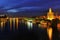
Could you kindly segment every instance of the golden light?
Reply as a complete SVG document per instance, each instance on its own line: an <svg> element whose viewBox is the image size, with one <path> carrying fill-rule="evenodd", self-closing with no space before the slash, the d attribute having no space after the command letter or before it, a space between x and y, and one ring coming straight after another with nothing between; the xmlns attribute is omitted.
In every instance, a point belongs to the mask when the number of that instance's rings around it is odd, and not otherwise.
<svg viewBox="0 0 60 40"><path fill-rule="evenodd" d="M18 22L19 22L18 18L16 18L16 28L18 31Z"/></svg>
<svg viewBox="0 0 60 40"><path fill-rule="evenodd" d="M4 24L5 23L1 22L1 30L3 30Z"/></svg>
<svg viewBox="0 0 60 40"><path fill-rule="evenodd" d="M41 21L39 22L42 23L45 21L43 20Z"/></svg>
<svg viewBox="0 0 60 40"><path fill-rule="evenodd" d="M47 14L47 19L51 20L54 19L54 13L53 13L51 8L49 8L49 12Z"/></svg>
<svg viewBox="0 0 60 40"><path fill-rule="evenodd" d="M44 22L39 25L43 28L47 28L47 22Z"/></svg>
<svg viewBox="0 0 60 40"><path fill-rule="evenodd" d="M7 22L6 18L0 18L0 24L2 31L5 26L6 20Z"/></svg>
<svg viewBox="0 0 60 40"><path fill-rule="evenodd" d="M47 31L49 38L49 40L52 40L52 28L48 28Z"/></svg>
<svg viewBox="0 0 60 40"><path fill-rule="evenodd" d="M59 19L60 21L60 17L59 15Z"/></svg>

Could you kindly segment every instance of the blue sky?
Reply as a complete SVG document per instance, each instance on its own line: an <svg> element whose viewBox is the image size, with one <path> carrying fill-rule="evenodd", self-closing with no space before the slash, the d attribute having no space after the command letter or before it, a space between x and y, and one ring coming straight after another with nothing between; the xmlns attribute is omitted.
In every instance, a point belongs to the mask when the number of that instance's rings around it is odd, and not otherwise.
<svg viewBox="0 0 60 40"><path fill-rule="evenodd" d="M51 8L55 9L60 8L60 0L0 0L0 11L15 12L19 12L27 10L36 10L43 9L47 9L51 7Z"/></svg>

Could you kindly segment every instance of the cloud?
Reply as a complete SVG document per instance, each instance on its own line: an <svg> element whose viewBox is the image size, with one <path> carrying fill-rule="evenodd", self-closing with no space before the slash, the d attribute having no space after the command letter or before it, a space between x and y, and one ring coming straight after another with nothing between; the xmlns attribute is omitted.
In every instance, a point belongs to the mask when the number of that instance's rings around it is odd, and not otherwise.
<svg viewBox="0 0 60 40"><path fill-rule="evenodd" d="M60 0L0 0L0 9L2 9L7 11L10 10L8 11L12 10L10 11L17 10L21 11L30 10L36 10L43 9L47 9L51 7L52 8L60 8Z"/></svg>
<svg viewBox="0 0 60 40"><path fill-rule="evenodd" d="M19 11L15 9L11 9L13 10L9 10L6 12L14 12L14 13Z"/></svg>
<svg viewBox="0 0 60 40"><path fill-rule="evenodd" d="M22 8L11 9L6 12L10 12L18 10L18 12L26 11L31 10L29 11L38 10L42 9L42 7L20 7Z"/></svg>

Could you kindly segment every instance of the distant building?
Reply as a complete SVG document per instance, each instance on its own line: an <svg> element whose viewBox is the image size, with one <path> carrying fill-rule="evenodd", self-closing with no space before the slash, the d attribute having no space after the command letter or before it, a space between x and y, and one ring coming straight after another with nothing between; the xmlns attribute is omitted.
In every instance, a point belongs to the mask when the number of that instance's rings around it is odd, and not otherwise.
<svg viewBox="0 0 60 40"><path fill-rule="evenodd" d="M54 19L54 11L53 13L51 8L49 8L49 12L47 14L47 19L51 20Z"/></svg>

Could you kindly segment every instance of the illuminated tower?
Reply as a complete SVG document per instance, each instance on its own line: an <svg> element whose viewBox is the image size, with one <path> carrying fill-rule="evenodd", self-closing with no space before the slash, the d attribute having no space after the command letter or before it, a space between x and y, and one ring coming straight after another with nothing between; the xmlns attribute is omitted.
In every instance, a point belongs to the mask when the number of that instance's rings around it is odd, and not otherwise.
<svg viewBox="0 0 60 40"><path fill-rule="evenodd" d="M49 12L47 14L47 19L51 20L54 19L54 13L53 13L51 8L49 8Z"/></svg>

